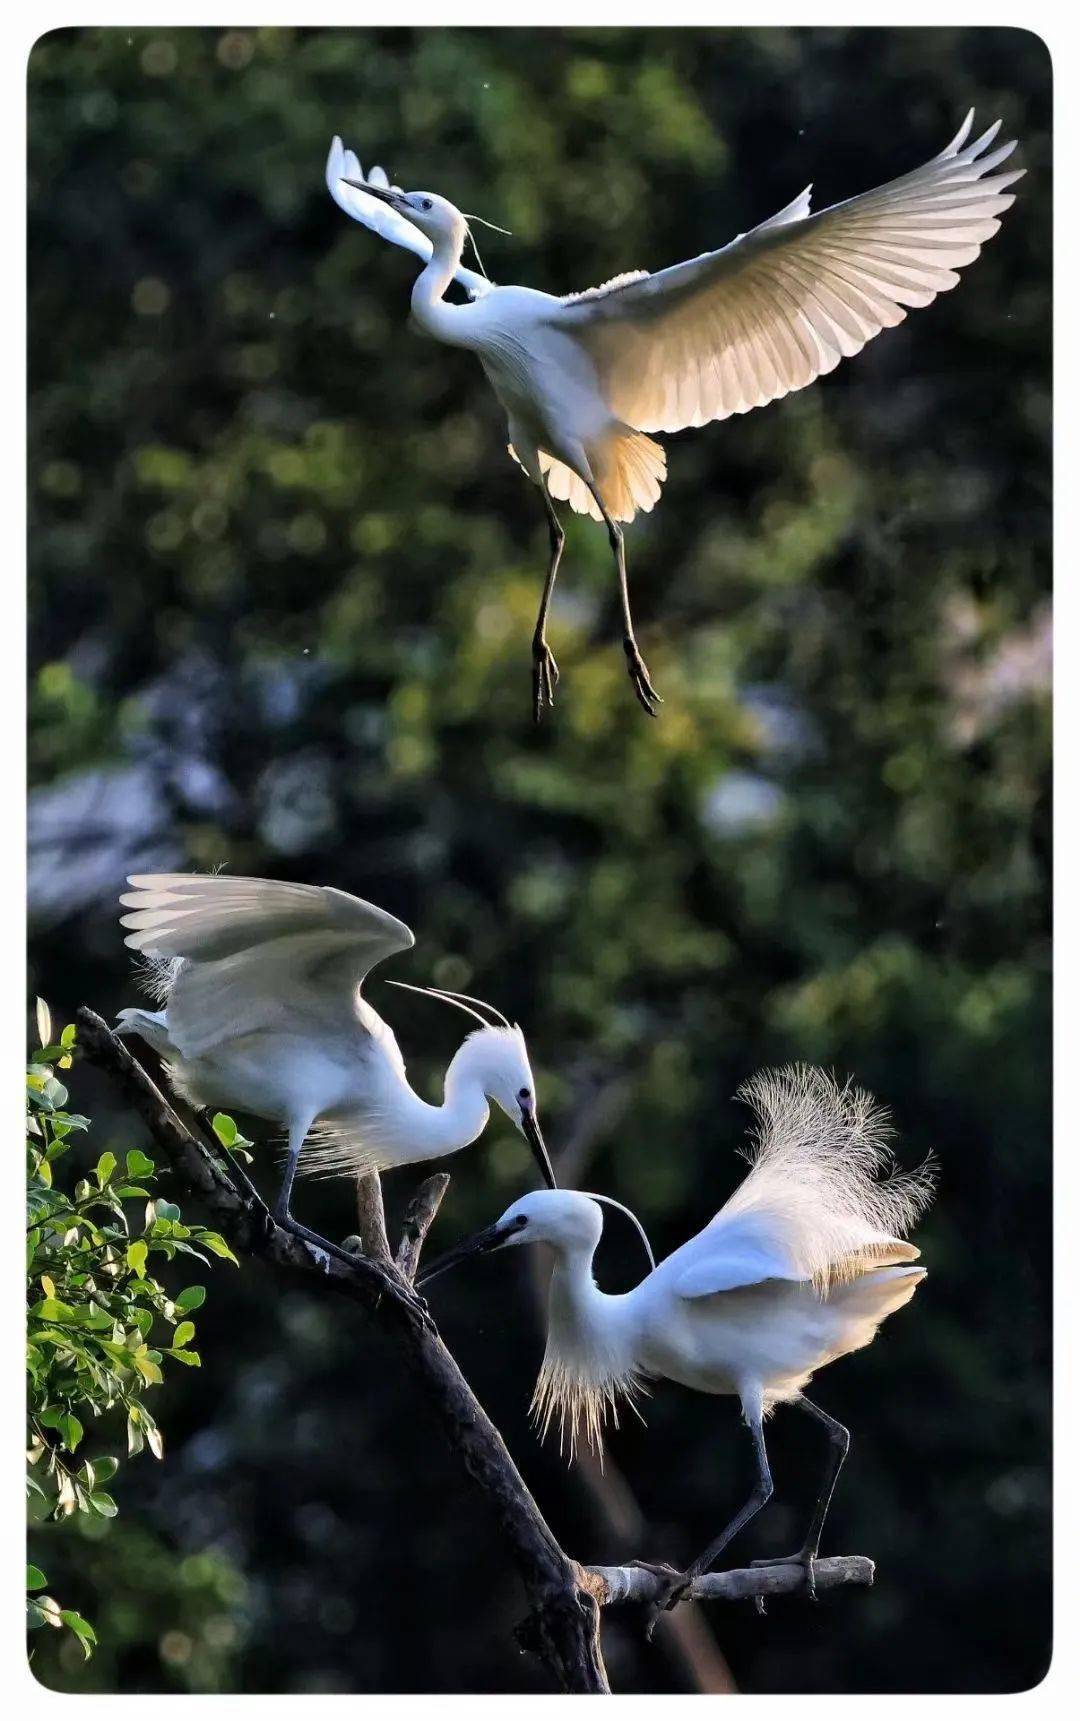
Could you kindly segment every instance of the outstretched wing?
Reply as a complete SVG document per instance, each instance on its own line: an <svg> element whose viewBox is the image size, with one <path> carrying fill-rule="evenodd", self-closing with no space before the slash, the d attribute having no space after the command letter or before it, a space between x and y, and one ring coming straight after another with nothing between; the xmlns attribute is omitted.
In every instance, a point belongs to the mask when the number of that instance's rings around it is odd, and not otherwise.
<svg viewBox="0 0 1080 1721"><path fill-rule="evenodd" d="M430 260L433 249L431 241L412 223L398 211L346 183L346 179L364 179L365 175L354 152L345 149L340 137L334 136L326 163L326 183L332 197L341 209L352 218L391 242L412 252L426 264ZM456 279L472 299L478 299L490 291L493 284L484 277L459 263L455 273ZM374 166L366 176L369 183L383 187L389 186L388 177L382 167Z"/></svg>
<svg viewBox="0 0 1080 1721"><path fill-rule="evenodd" d="M557 326L578 339L592 358L607 404L616 416L641 431L675 431L742 413L808 385L906 315L905 307L925 305L958 282L957 269L972 262L1000 224L998 217L1015 199L1004 192L1024 171L994 173L1016 147L1011 141L988 153L1001 121L965 149L974 114L969 113L959 133L933 161L885 185L811 216L808 189L775 216L723 248L652 275L622 277L607 286L561 300L554 317Z"/></svg>
<svg viewBox="0 0 1080 1721"><path fill-rule="evenodd" d="M167 1010L170 1036L184 1057L200 1055L222 1040L273 1024L287 1010L339 1024L346 1012L355 1014L357 991L370 970L388 956L411 948L415 938L405 925L381 909L336 889L222 875L163 874L131 876L132 892L121 897L127 946L153 959L181 959L169 992Z"/></svg>

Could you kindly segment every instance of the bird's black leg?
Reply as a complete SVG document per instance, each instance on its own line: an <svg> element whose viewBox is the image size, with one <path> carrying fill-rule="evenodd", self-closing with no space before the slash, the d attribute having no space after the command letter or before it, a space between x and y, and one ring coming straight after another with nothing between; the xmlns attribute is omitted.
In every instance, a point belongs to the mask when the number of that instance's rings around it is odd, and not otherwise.
<svg viewBox="0 0 1080 1721"><path fill-rule="evenodd" d="M611 518L595 488L590 486L607 528L611 548L616 562L623 627L623 647L632 684L639 702L646 713L654 718L657 714L655 706L663 701L651 683L647 667L639 651L634 630L627 582L624 537L621 527Z"/></svg>
<svg viewBox="0 0 1080 1721"><path fill-rule="evenodd" d="M793 1555L778 1558L755 1560L752 1565L801 1564L806 1571L807 1589L810 1597L816 1599L814 1564L818 1554L822 1530L840 1471L850 1449L850 1435L846 1427L803 1396L795 1402L825 1426L828 1431L830 1444L830 1457L827 1471L802 1548Z"/></svg>
<svg viewBox="0 0 1080 1721"><path fill-rule="evenodd" d="M310 1126L310 1121L290 1127L287 1162L281 1186L273 1208L273 1218L281 1228L300 1238L322 1252L351 1266L355 1266L355 1257L338 1245L329 1241L294 1218L290 1209L291 1195L301 1150Z"/></svg>
<svg viewBox="0 0 1080 1721"><path fill-rule="evenodd" d="M546 620L565 540L565 534L552 502L543 473L539 480L549 524L550 559L532 643L533 673L533 700L534 718L537 723L541 721L544 711L551 708L554 702L554 690L559 678L558 666L546 639Z"/></svg>
<svg viewBox="0 0 1080 1721"><path fill-rule="evenodd" d="M758 1475L754 1490L747 1501L722 1532L684 1571L669 1578L665 1588L654 1605L652 1622L646 1630L649 1637L658 1611L672 1608L680 1601L695 1578L708 1571L723 1550L772 1497L773 1484L765 1446L760 1405L744 1406L754 1444ZM653 1566L658 1575L667 1579L667 1569Z"/></svg>

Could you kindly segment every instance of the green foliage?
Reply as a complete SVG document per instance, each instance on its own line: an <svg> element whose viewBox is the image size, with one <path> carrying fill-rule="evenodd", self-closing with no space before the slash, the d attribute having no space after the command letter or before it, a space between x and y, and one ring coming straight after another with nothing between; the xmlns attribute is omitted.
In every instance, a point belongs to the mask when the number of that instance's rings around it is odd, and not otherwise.
<svg viewBox="0 0 1080 1721"><path fill-rule="evenodd" d="M149 1269L187 1255L207 1265L209 1254L236 1261L221 1235L196 1223L183 1223L178 1205L153 1194L157 1173L154 1160L138 1148L127 1152L123 1168L112 1151L102 1152L89 1176L57 1174L57 1167L90 1123L68 1108L68 1090L54 1072L70 1068L76 1044L75 1026L67 1025L54 1043L48 1006L37 1000L39 1046L27 1068L27 1489L36 1519L64 1520L77 1512L112 1520L118 1504L105 1487L119 1469L118 1457L82 1448L87 1435L96 1447L98 1419L114 1440L124 1417L128 1458L148 1447L157 1459L163 1458L163 1435L146 1399L150 1389L162 1384L164 1360L197 1369L202 1359L191 1346L197 1331L189 1316L205 1299L205 1287L196 1283L173 1293ZM62 1608L49 1596L34 1595L27 1603L30 1628L67 1626L89 1657L97 1640L92 1629L77 1612ZM28 1567L27 1590L42 1590L46 1581L38 1568Z"/></svg>

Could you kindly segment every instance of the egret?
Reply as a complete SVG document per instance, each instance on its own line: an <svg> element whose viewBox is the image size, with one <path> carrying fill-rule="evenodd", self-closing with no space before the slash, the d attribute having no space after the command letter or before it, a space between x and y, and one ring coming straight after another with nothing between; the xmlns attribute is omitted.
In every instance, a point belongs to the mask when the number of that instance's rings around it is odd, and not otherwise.
<svg viewBox="0 0 1080 1721"><path fill-rule="evenodd" d="M481 1000L445 990L388 982L450 1004L477 1021L446 1070L443 1103L429 1105L412 1090L393 1031L362 994L363 984L378 963L415 945L412 931L386 911L335 888L225 875L132 875L133 891L120 897L127 944L148 961L148 979L163 1008L121 1010L119 1031L138 1034L166 1060L177 1091L197 1106L234 1107L287 1128L287 1163L273 1214L285 1227L325 1248L325 1241L294 1220L290 1208L293 1183L306 1142L303 1170L357 1175L444 1157L475 1141L487 1125L492 1099L524 1135L549 1186L555 1182L537 1115L535 1083L522 1030Z"/></svg>
<svg viewBox="0 0 1080 1721"><path fill-rule="evenodd" d="M543 1433L556 1418L572 1453L579 1426L594 1446L621 1399L633 1403L648 1378L665 1378L706 1393L738 1396L754 1443L758 1479L749 1500L684 1573L670 1573L669 1605L770 1499L773 1489L763 1433L764 1419L779 1402L796 1403L826 1428L831 1449L824 1482L801 1548L781 1563L802 1563L811 1593L822 1527L849 1443L848 1430L802 1394L816 1369L871 1342L883 1319L909 1301L925 1274L914 1246L903 1239L933 1195L929 1164L905 1175L893 1171L887 1115L866 1092L804 1065L760 1073L739 1091L757 1118L748 1150L750 1172L710 1223L655 1267L633 1290L616 1296L600 1291L592 1277L592 1262L604 1223L594 1199L574 1190L537 1191L517 1200L496 1223L436 1260L420 1281L422 1285L469 1256L530 1242L545 1242L555 1254L549 1299L547 1344L532 1404Z"/></svg>
<svg viewBox="0 0 1080 1721"><path fill-rule="evenodd" d="M969 145L972 111L952 141L928 163L875 189L811 215L809 187L779 212L724 247L660 271L623 273L597 287L560 298L520 286L499 287L461 264L470 220L442 196L395 187L377 166L365 178L356 155L334 137L325 170L329 191L346 214L419 257L424 266L411 291L412 317L421 330L441 342L474 350L507 415L511 453L541 493L550 534L550 558L533 639L533 709L537 720L552 703L559 672L546 638L546 621L565 538L553 500L604 523L615 560L627 667L640 705L654 716L658 699L636 641L628 593L622 525L656 504L666 473L666 452L648 433L679 431L746 412L808 385L907 314L957 284L956 270L974 260L1014 198L1005 191L1023 171L996 172L1016 147L1012 141L991 149L1000 120ZM449 303L445 292L456 280L471 302Z"/></svg>

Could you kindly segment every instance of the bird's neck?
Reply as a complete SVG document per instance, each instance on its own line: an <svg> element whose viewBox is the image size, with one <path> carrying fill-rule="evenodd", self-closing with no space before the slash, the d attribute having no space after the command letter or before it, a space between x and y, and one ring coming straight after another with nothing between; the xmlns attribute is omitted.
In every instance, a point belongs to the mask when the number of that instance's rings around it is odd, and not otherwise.
<svg viewBox="0 0 1080 1721"><path fill-rule="evenodd" d="M533 1400L533 1411L544 1433L553 1424L559 1429L560 1447L573 1449L578 1437L598 1448L605 1420L616 1413L617 1400L634 1395L637 1357L627 1298L603 1293L592 1278L594 1246L557 1249L549 1296L547 1345Z"/></svg>
<svg viewBox="0 0 1080 1721"><path fill-rule="evenodd" d="M402 1143L408 1149L410 1162L439 1157L455 1152L476 1140L486 1126L490 1113L489 1103L482 1084L462 1048L448 1067L444 1084L444 1097L441 1105L428 1104L410 1089L407 1115L400 1120Z"/></svg>
<svg viewBox="0 0 1080 1721"><path fill-rule="evenodd" d="M443 297L454 276L463 251L466 229L463 222L453 233L439 240L428 263L415 282L411 297L412 318L424 332L445 343L464 346L470 345L468 307L447 304Z"/></svg>

